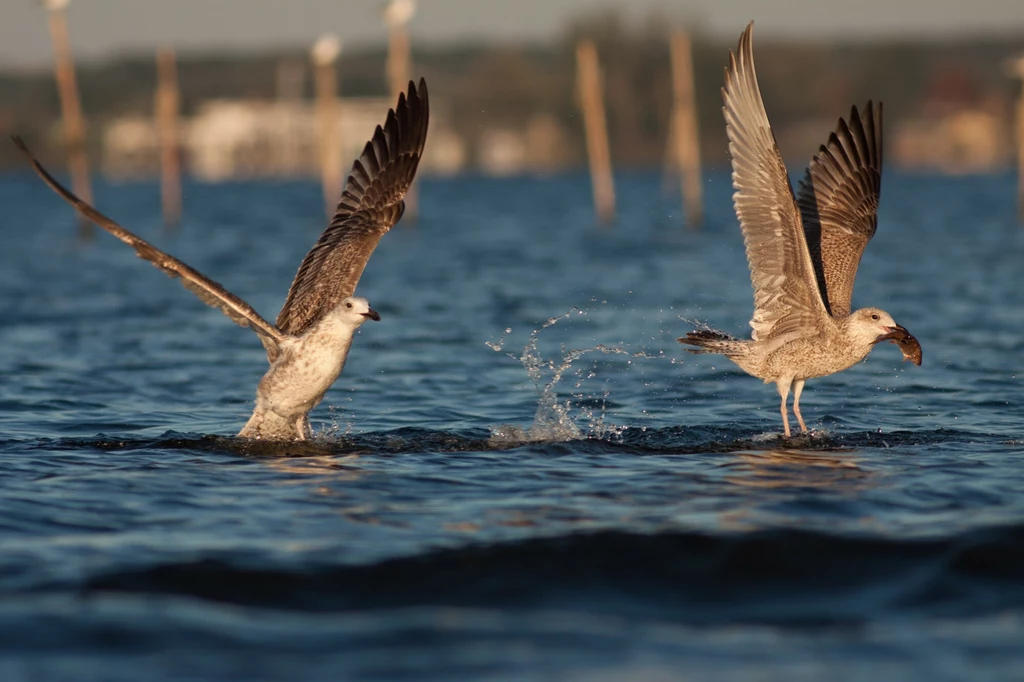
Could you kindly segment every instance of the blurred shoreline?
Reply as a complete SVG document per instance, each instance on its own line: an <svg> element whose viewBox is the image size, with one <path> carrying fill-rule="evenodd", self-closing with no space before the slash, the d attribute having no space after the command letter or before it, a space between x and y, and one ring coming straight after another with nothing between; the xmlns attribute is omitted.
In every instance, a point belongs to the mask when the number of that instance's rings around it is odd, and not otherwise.
<svg viewBox="0 0 1024 682"><path fill-rule="evenodd" d="M576 102L573 46L583 36L596 40L603 70L612 158L616 167L662 167L665 157L672 100L667 27L653 21L637 27L610 13L577 20L554 43L413 45L413 75L427 78L437 111L425 173L481 172L491 174L547 173L586 167L583 130ZM1003 36L929 40L888 38L838 43L804 40L755 39L759 80L768 113L784 156L793 166L804 162L828 136L838 117L871 99L884 101L888 163L907 169L958 173L1003 171L1013 165L1013 111L1021 84L1005 72L1005 61L1024 51L1024 34L1017 38ZM316 172L316 145L311 118L312 82L305 48L254 53L180 53L179 64L186 172L200 178L313 176ZM152 55L137 54L78 65L78 80L87 123L87 145L92 166L114 177L144 177L157 175L155 129L152 124L155 65ZM63 164L57 92L49 69L0 71L0 133L22 135L48 163ZM389 106L384 47L366 47L345 52L338 61L339 124L346 157L372 132L373 121ZM727 166L719 91L731 41L694 33L693 45L701 155L712 169ZM0 169L16 168L22 162L11 145L0 143ZM284 67L302 73L298 86L282 92L280 73ZM238 139L229 150L226 139Z"/></svg>

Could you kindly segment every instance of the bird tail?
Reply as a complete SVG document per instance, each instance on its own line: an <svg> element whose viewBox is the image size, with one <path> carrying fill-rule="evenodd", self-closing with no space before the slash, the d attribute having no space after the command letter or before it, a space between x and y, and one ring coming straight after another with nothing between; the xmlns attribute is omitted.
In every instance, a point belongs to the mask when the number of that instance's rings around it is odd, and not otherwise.
<svg viewBox="0 0 1024 682"><path fill-rule="evenodd" d="M747 342L714 330L707 329L690 332L685 336L678 339L680 343L697 347L685 349L690 353L697 354L715 353L731 357L745 354Z"/></svg>

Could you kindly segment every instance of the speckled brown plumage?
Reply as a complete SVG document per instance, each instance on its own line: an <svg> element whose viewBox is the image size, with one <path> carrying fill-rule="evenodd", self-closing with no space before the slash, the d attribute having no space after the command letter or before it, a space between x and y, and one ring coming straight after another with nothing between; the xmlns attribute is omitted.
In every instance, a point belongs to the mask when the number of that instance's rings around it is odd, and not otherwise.
<svg viewBox="0 0 1024 682"><path fill-rule="evenodd" d="M793 408L802 430L807 430L798 405L805 379L837 373L864 359L876 343L897 332L913 338L884 311L873 307L850 312L852 289L861 254L876 229L882 153L881 110L869 102L862 117L855 107L847 124L843 119L812 161L795 197L766 114L757 82L753 56L751 23L742 35L725 72L724 111L733 170L734 203L744 239L754 293L751 340L736 339L712 330L693 331L679 341L697 347L690 352L724 354L748 373L776 385L781 398L780 408L786 437L790 435L787 401L791 387L794 393ZM913 355L911 342L905 342L900 348Z"/></svg>
<svg viewBox="0 0 1024 682"><path fill-rule="evenodd" d="M136 254L180 281L202 301L220 310L240 325L254 329L265 346L271 366L259 384L254 412L239 436L275 440L308 438L307 415L342 372L354 332L367 319L381 319L365 299L352 296L365 265L381 236L399 220L404 209L403 198L413 180L424 147L429 117L426 83L421 79L418 87L410 81L408 93L400 95L396 108L389 111L384 127L378 126L350 174L333 220L301 264L276 326L261 317L250 305L209 278L127 230L67 190L47 172L18 138L13 139L42 179L81 214L136 250Z"/></svg>
<svg viewBox="0 0 1024 682"><path fill-rule="evenodd" d="M429 103L425 80L421 79L418 88L410 82L408 93L400 95L396 108L389 112L384 127L378 127L359 158L354 163L332 221L301 263L277 320L277 327L286 333L298 335L304 332L345 297L352 296L367 262L381 237L395 225L404 212L404 197L413 181L425 145L429 116Z"/></svg>
<svg viewBox="0 0 1024 682"><path fill-rule="evenodd" d="M856 107L852 107L849 123L841 118L826 144L821 147L810 163L800 184L797 199L810 253L818 274L821 290L827 293L827 302L832 315L842 317L850 314L854 282L861 257L865 247L876 231L881 183L882 157L882 105L875 106L869 100L862 116Z"/></svg>

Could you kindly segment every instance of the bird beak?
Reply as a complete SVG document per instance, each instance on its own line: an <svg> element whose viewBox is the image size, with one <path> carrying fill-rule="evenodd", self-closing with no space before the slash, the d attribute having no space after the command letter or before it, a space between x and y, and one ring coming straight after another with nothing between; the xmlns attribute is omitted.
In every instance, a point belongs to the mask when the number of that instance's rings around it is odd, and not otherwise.
<svg viewBox="0 0 1024 682"><path fill-rule="evenodd" d="M883 327L887 332L877 337L874 343L876 344L883 341L890 340L895 343L902 339L912 336L908 330L900 325Z"/></svg>
<svg viewBox="0 0 1024 682"><path fill-rule="evenodd" d="M378 312L377 312L371 308L365 313L363 313L364 317L374 321L380 321L381 318Z"/></svg>
<svg viewBox="0 0 1024 682"><path fill-rule="evenodd" d="M885 327L888 331L877 338L874 343L878 343L887 340L898 345L903 355L904 360L909 361L918 366L922 364L922 350L919 341L904 327L897 325L893 327Z"/></svg>

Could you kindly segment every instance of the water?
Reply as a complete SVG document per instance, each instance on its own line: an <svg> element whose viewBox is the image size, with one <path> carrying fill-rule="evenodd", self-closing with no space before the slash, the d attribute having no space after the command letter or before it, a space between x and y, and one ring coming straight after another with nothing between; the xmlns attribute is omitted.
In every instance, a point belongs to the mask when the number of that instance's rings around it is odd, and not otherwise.
<svg viewBox="0 0 1024 682"><path fill-rule="evenodd" d="M7 680L324 680L353 679L466 680L796 680L1021 679L1024 668L1024 367L1024 232L1015 226L1011 176L936 178L887 173L878 234L864 257L854 303L884 307L922 341L925 364L913 368L888 344L844 374L809 382L801 407L815 434L782 442L776 392L718 357L685 355L674 339L702 321L744 335L753 304L726 173L708 176L708 225L698 234L679 229L675 201L661 197L656 175L624 174L619 179L620 223L608 232L593 227L586 178L424 180L419 224L384 237L359 287L384 319L361 328L344 374L313 415L316 442L266 450L232 440L248 415L266 357L255 335L230 323L105 234L81 248L66 206L28 174L0 177L2 253L0 349L0 678ZM227 286L273 319L300 260L322 228L315 183L186 184L186 221L177 234L162 234L154 184L100 185L98 203L113 216Z"/></svg>

